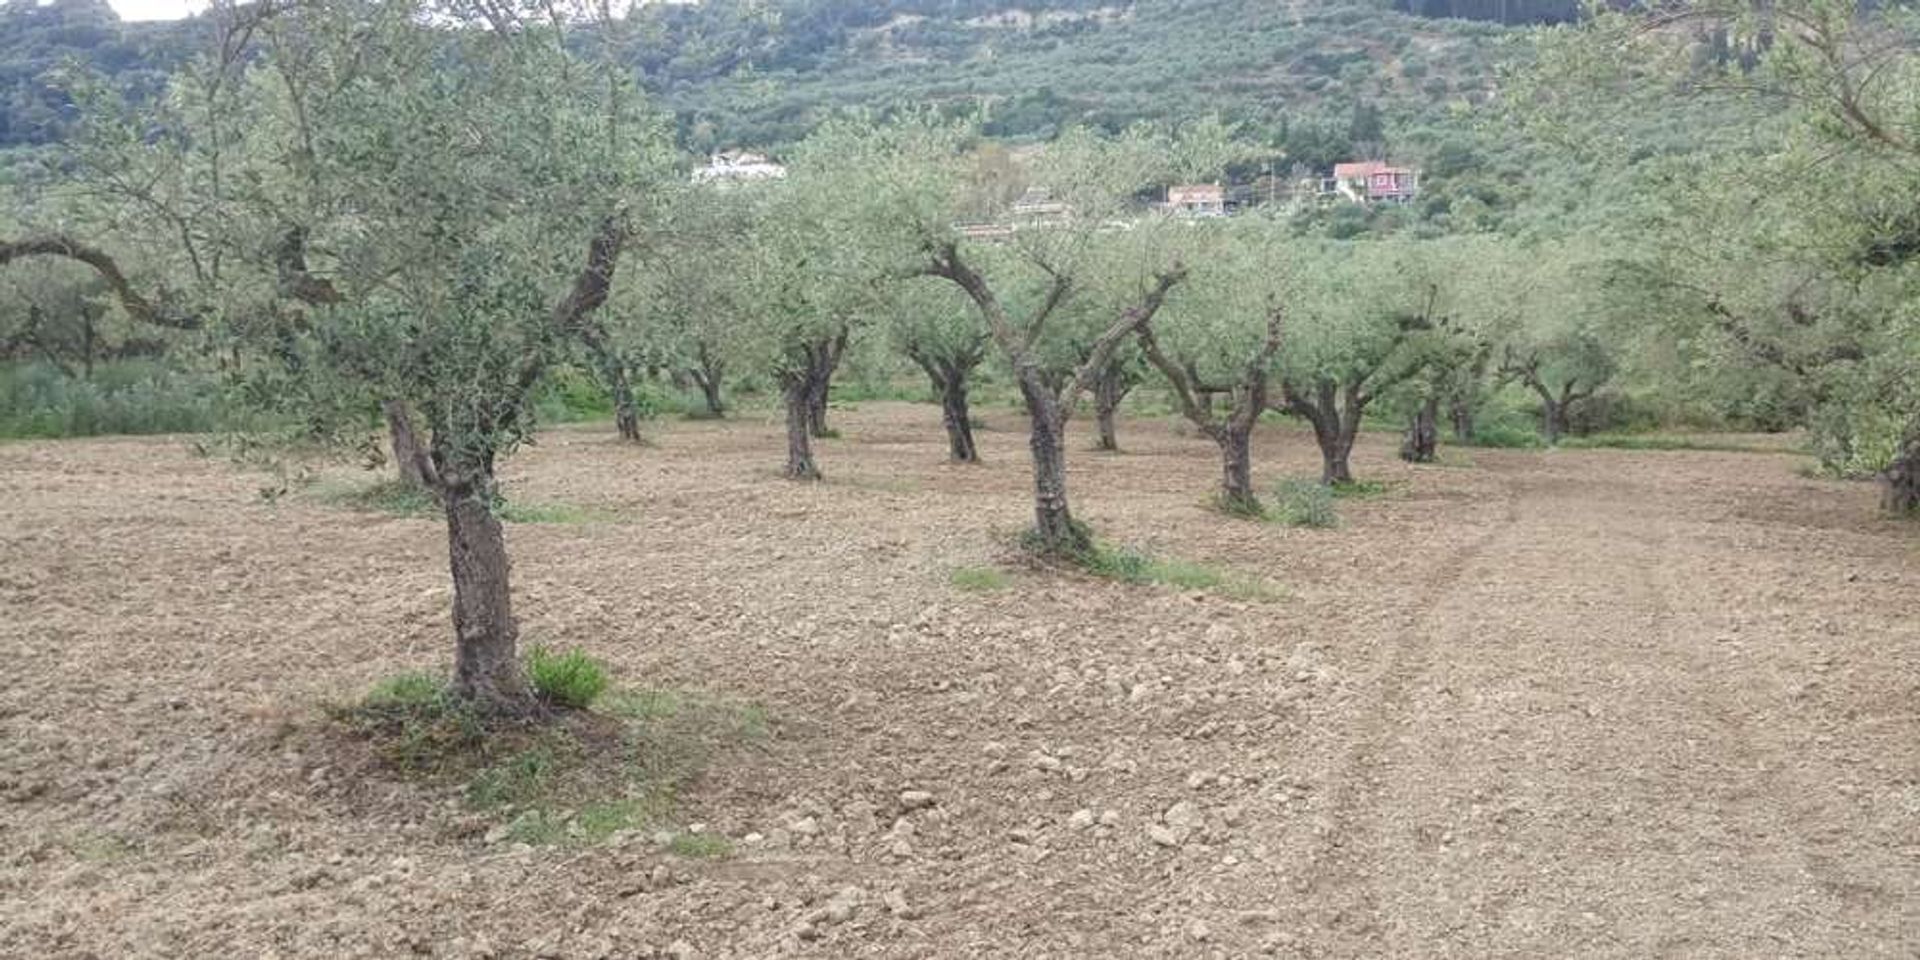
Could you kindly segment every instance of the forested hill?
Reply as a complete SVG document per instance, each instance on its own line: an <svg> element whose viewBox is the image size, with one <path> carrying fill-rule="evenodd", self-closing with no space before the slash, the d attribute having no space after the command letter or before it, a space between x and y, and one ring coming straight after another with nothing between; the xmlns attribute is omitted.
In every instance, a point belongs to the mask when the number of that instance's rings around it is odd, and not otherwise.
<svg viewBox="0 0 1920 960"><path fill-rule="evenodd" d="M123 23L105 0L7 0L0 8L0 148L39 144L57 140L71 119L69 103L51 75L68 62L77 62L110 75L131 95L151 95L164 89L168 71L191 50L192 23Z"/></svg>
<svg viewBox="0 0 1920 960"><path fill-rule="evenodd" d="M1087 122L1113 128L1141 118L1172 119L1219 113L1287 143L1292 155L1316 163L1350 151L1349 132L1371 137L1369 112L1428 113L1486 93L1503 28L1495 24L1422 18L1392 9L1387 0L1156 0L1128 3L1100 0L708 0L704 3L647 7L626 33L625 48L650 87L682 116L689 147L782 142L801 134L826 108L907 101L986 109L990 134L1044 139L1064 125Z"/></svg>
<svg viewBox="0 0 1920 960"><path fill-rule="evenodd" d="M798 138L826 113L841 106L933 102L955 110L984 109L991 134L1040 140L1075 122L1115 127L1140 118L1177 119L1217 112L1285 145L1296 159L1319 165L1348 155L1358 140L1378 140L1380 128L1484 96L1504 28L1494 23L1420 17L1393 8L1394 0L1144 0L709 0L644 5L618 30L617 46L646 86L678 115L684 144L695 151L737 145L773 146ZM121 23L103 0L7 0L0 13L0 147L57 140L70 109L48 74L70 58L105 72L137 95L158 90L167 69L192 49L195 24ZM1396 0L1415 9L1515 17L1552 9L1515 0L1468 5L1463 0ZM597 45L601 38L576 30L576 43Z"/></svg>

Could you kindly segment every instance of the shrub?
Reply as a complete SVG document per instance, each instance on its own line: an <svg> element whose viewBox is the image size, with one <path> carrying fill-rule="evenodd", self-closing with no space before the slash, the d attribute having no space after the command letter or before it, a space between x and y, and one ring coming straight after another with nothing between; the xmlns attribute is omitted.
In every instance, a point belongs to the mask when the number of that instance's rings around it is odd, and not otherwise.
<svg viewBox="0 0 1920 960"><path fill-rule="evenodd" d="M1518 426L1506 423L1478 424L1469 445L1478 447L1523 449L1543 447L1544 443L1538 434L1538 427Z"/></svg>
<svg viewBox="0 0 1920 960"><path fill-rule="evenodd" d="M578 649L557 654L537 645L528 652L527 661L529 677L537 694L553 704L584 710L605 690L609 682L605 667Z"/></svg>
<svg viewBox="0 0 1920 960"><path fill-rule="evenodd" d="M1276 499L1272 514L1278 521L1293 526L1316 528L1330 528L1337 525L1338 519L1335 507L1335 493L1331 488L1315 481L1300 479L1284 479L1276 488Z"/></svg>
<svg viewBox="0 0 1920 960"><path fill-rule="evenodd" d="M53 366L37 363L0 366L0 437L47 438L124 434L205 433L259 426L262 422L230 402L216 376L174 371L152 360L123 360L98 365L90 379L71 378Z"/></svg>

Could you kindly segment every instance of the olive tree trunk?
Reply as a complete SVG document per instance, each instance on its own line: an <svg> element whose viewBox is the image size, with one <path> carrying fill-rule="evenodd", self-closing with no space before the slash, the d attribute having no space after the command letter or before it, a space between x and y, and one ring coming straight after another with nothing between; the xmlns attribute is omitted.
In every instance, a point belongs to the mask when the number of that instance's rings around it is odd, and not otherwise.
<svg viewBox="0 0 1920 960"><path fill-rule="evenodd" d="M1303 416L1310 424L1323 460L1322 483L1329 485L1352 483L1353 479L1349 461L1352 448L1358 433L1364 408L1370 397L1355 381L1340 386L1331 380L1324 379L1317 382L1313 393L1309 394L1289 384L1284 391L1286 408Z"/></svg>
<svg viewBox="0 0 1920 960"><path fill-rule="evenodd" d="M641 440L639 411L629 373L624 365L614 364L609 371L610 391L614 403L616 424L620 437L624 440L637 443Z"/></svg>
<svg viewBox="0 0 1920 960"><path fill-rule="evenodd" d="M431 458L415 430L406 403L397 399L388 399L381 402L381 409L389 430L391 450L400 480L410 488L432 491L438 486L438 478Z"/></svg>
<svg viewBox="0 0 1920 960"><path fill-rule="evenodd" d="M1910 516L1920 512L1920 429L1910 429L1895 457L1881 475L1882 489L1881 505L1884 511L1895 516Z"/></svg>
<svg viewBox="0 0 1920 960"><path fill-rule="evenodd" d="M950 460L959 463L978 463L980 459L977 446L972 432L967 380L962 376L950 380L940 388L943 424L949 440Z"/></svg>
<svg viewBox="0 0 1920 960"><path fill-rule="evenodd" d="M1408 462L1429 463L1435 461L1438 438L1438 397L1430 397L1423 400L1412 416L1400 450L1400 457Z"/></svg>
<svg viewBox="0 0 1920 960"><path fill-rule="evenodd" d="M535 707L533 694L517 655L518 629L511 607L510 570L502 527L492 510L493 480L488 465L445 466L443 457L441 494L448 529L450 565L454 589L453 614L456 642L453 694L492 713L525 714Z"/></svg>
<svg viewBox="0 0 1920 960"><path fill-rule="evenodd" d="M1223 467L1221 494L1221 506L1230 512L1258 514L1262 506L1253 489L1251 473L1251 444L1252 424L1241 426L1231 419L1214 437L1222 455Z"/></svg>
<svg viewBox="0 0 1920 960"><path fill-rule="evenodd" d="M790 479L813 481L821 479L822 475L815 462L811 442L813 436L811 403L814 391L814 378L805 371L783 376L783 397L786 408L786 417L788 456L783 474Z"/></svg>
<svg viewBox="0 0 1920 960"><path fill-rule="evenodd" d="M1115 425L1116 413L1133 385L1116 363L1110 363L1095 381L1093 393L1094 397L1098 435L1096 450L1115 452L1119 450Z"/></svg>
<svg viewBox="0 0 1920 960"><path fill-rule="evenodd" d="M969 387L972 370L984 359L984 342L975 342L953 351L928 351L917 345L908 345L907 354L928 376L933 392L941 401L943 425L949 441L950 461L958 463L978 463L979 457L972 431L969 398Z"/></svg>
<svg viewBox="0 0 1920 960"><path fill-rule="evenodd" d="M849 330L843 327L832 340L824 342L811 351L809 376L811 380L807 397L807 424L810 434L818 439L831 436L826 418L832 378L845 351L849 337Z"/></svg>
<svg viewBox="0 0 1920 960"><path fill-rule="evenodd" d="M697 347L697 365L688 370L688 374L701 391L707 412L716 418L724 416L726 410L722 390L725 364L714 355L704 343Z"/></svg>
<svg viewBox="0 0 1920 960"><path fill-rule="evenodd" d="M1068 499L1064 442L1064 405L1051 392L1028 383L1023 378L1022 387L1030 422L1030 449L1032 458L1035 498L1035 538L1042 551L1059 555L1083 554L1092 548L1089 531L1073 519Z"/></svg>

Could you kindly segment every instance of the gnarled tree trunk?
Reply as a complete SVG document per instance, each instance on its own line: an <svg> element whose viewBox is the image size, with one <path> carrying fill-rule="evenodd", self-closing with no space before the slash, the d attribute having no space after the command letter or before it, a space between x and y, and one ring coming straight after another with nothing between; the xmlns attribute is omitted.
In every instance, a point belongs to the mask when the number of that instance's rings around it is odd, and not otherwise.
<svg viewBox="0 0 1920 960"><path fill-rule="evenodd" d="M1881 475L1882 491L1881 507L1884 511L1895 516L1911 516L1920 512L1920 433L1910 433L1904 440L1898 453Z"/></svg>
<svg viewBox="0 0 1920 960"><path fill-rule="evenodd" d="M1251 444L1252 422L1241 425L1236 418L1231 418L1214 436L1222 456L1223 466L1221 505L1225 510L1235 513L1258 514L1262 509L1252 485L1251 470Z"/></svg>
<svg viewBox="0 0 1920 960"><path fill-rule="evenodd" d="M639 425L640 417L629 374L624 364L610 364L608 372L610 391L615 407L616 425L622 440L637 442L641 440Z"/></svg>
<svg viewBox="0 0 1920 960"><path fill-rule="evenodd" d="M1542 437L1549 446L1556 445L1565 432L1566 415L1564 407L1557 402L1549 390L1541 388L1536 391L1542 399Z"/></svg>
<svg viewBox="0 0 1920 960"><path fill-rule="evenodd" d="M391 450L400 480L410 488L432 491L438 487L438 479L431 457L414 429L406 403L397 399L388 399L381 402L381 409L389 430Z"/></svg>
<svg viewBox="0 0 1920 960"><path fill-rule="evenodd" d="M810 377L811 381L807 401L808 430L814 438L826 438L831 436L826 420L831 381L846 348L850 333L844 326L835 338L822 344L812 352Z"/></svg>
<svg viewBox="0 0 1920 960"><path fill-rule="evenodd" d="M1067 496L1063 405L1049 392L1023 381L1022 386L1031 425L1030 443L1035 491L1035 535L1043 552L1059 555L1081 554L1091 549L1092 543L1087 530L1073 520Z"/></svg>
<svg viewBox="0 0 1920 960"><path fill-rule="evenodd" d="M724 416L726 411L722 393L724 365L703 342L697 346L697 365L687 372L702 392L707 412L716 418Z"/></svg>
<svg viewBox="0 0 1920 960"><path fill-rule="evenodd" d="M1132 384L1120 369L1118 362L1110 362L1095 381L1093 390L1098 431L1097 450L1117 452L1119 448L1116 435L1115 420L1116 414L1126 395L1130 392Z"/></svg>
<svg viewBox="0 0 1920 960"><path fill-rule="evenodd" d="M963 376L948 379L940 389L942 408L943 424L949 440L951 461L961 463L979 463L978 449L972 433L967 382Z"/></svg>
<svg viewBox="0 0 1920 960"><path fill-rule="evenodd" d="M1312 428L1323 459L1322 483L1330 485L1351 483L1353 479L1349 463L1350 454L1358 432L1365 404L1370 399L1357 384L1349 383L1343 388L1328 380L1319 380L1311 397L1289 384L1284 389L1286 408L1306 418Z"/></svg>
<svg viewBox="0 0 1920 960"><path fill-rule="evenodd" d="M808 372L797 372L783 377L783 396L786 407L788 454L784 475L791 479L812 481L821 479L822 475L813 459L811 420L814 379Z"/></svg>
<svg viewBox="0 0 1920 960"><path fill-rule="evenodd" d="M493 479L487 465L448 466L443 456L441 492L448 529L450 565L454 587L453 616L457 644L452 693L490 713L525 714L535 707L534 696L517 656L518 626L511 609L510 570L502 527L492 511Z"/></svg>
<svg viewBox="0 0 1920 960"><path fill-rule="evenodd" d="M1430 397L1423 400L1412 416L1409 427L1400 450L1400 457L1404 460L1417 463L1429 463L1435 461L1438 435L1437 418L1439 401L1437 397Z"/></svg>
<svg viewBox="0 0 1920 960"><path fill-rule="evenodd" d="M943 424L949 441L950 461L958 463L978 463L979 458L972 432L969 402L969 384L972 370L983 358L983 345L975 344L949 354L927 352L916 346L909 346L907 353L928 376L934 393L941 399Z"/></svg>

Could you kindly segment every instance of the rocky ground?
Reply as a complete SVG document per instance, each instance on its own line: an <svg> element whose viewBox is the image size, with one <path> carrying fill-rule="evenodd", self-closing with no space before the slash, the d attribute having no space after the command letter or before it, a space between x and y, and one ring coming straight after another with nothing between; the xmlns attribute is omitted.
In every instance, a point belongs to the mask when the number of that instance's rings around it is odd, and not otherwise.
<svg viewBox="0 0 1920 960"><path fill-rule="evenodd" d="M1391 458L1394 437L1365 437L1355 469L1391 484L1385 496L1343 501L1337 530L1232 521L1202 506L1216 471L1209 444L1155 420L1123 424L1124 455L1092 454L1077 424L1073 487L1078 512L1111 540L1263 579L1285 595L1269 601L1028 570L1009 544L1026 517L1029 482L1017 415L992 412L982 468L945 466L936 407L869 404L835 414L844 439L821 442L826 484L797 486L776 475L784 444L772 419L653 425L651 447L632 449L603 429L558 429L505 466L510 497L586 509L588 522L510 525L519 616L528 640L589 649L625 683L765 714L765 735L716 746L666 818L601 844L525 845L469 826L456 795L346 765L324 711L399 670L442 669L450 653L444 531L434 521L352 512L307 494L261 499L262 477L167 438L0 444L0 956L16 957L1385 957L1915 957L1920 941L1920 532L1874 516L1870 487L1806 479L1787 453L1452 450L1443 466L1412 469ZM1309 441L1277 426L1256 441L1261 483L1316 469ZM732 852L686 857L657 841L698 825ZM1004 590L956 589L955 569L1008 569Z"/></svg>

